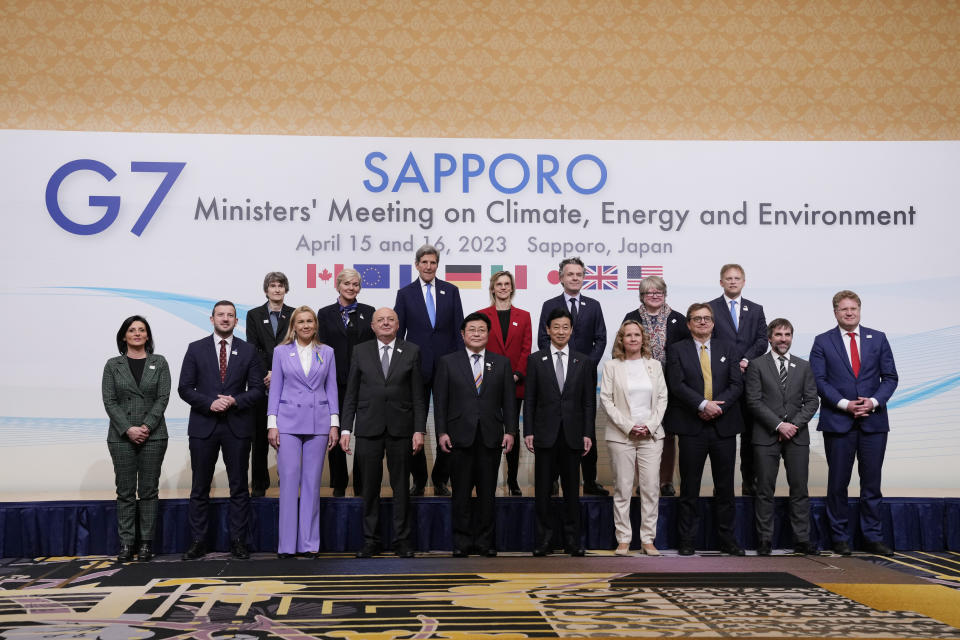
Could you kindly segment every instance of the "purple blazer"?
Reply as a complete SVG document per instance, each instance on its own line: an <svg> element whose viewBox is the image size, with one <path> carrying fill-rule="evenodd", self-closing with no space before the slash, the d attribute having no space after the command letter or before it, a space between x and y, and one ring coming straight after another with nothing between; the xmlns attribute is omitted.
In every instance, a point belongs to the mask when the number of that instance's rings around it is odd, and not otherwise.
<svg viewBox="0 0 960 640"><path fill-rule="evenodd" d="M273 354L271 381L269 390L267 414L276 416L279 433L305 435L325 435L330 432L330 415L339 414L335 357L333 349L327 345L315 346L309 374L305 375L297 352L296 343L277 345Z"/></svg>

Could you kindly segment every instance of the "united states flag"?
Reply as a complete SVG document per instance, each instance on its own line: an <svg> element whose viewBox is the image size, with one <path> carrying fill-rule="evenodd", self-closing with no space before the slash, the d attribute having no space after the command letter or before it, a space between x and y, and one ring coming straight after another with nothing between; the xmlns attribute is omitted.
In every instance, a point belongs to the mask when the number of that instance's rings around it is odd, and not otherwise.
<svg viewBox="0 0 960 640"><path fill-rule="evenodd" d="M639 290L639 284L641 279L650 276L663 276L663 269L662 265L649 265L645 266L637 265L631 265L627 267L627 290Z"/></svg>
<svg viewBox="0 0 960 640"><path fill-rule="evenodd" d="M618 266L586 266L583 285L582 289L589 290L618 290Z"/></svg>

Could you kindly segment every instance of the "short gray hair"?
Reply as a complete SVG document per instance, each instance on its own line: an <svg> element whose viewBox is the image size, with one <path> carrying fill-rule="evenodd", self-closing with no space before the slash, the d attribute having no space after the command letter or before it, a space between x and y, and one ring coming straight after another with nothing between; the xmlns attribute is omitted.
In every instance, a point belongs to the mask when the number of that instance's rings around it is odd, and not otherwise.
<svg viewBox="0 0 960 640"><path fill-rule="evenodd" d="M272 282L278 282L282 284L287 292L290 290L288 278L283 272L273 271L266 274L263 283L263 290L265 294L269 286Z"/></svg>
<svg viewBox="0 0 960 640"><path fill-rule="evenodd" d="M435 246L428 244L424 244L416 251L415 258L415 263L419 263L419 262L424 255L428 255L433 254L437 259L438 264L440 260L439 254L439 250Z"/></svg>

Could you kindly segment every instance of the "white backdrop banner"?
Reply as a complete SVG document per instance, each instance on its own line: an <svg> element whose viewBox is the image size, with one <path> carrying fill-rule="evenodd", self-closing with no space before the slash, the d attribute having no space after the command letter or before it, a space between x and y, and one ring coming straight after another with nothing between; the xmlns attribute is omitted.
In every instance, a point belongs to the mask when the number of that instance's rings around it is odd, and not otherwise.
<svg viewBox="0 0 960 640"><path fill-rule="evenodd" d="M586 294L601 301L611 340L624 314L638 306L636 282L645 275L662 274L669 286L668 303L677 310L720 295L719 266L731 261L746 268L745 297L763 305L768 320L786 316L796 327L794 353L806 357L815 335L835 325L830 298L839 289L853 289L863 298L863 323L888 333L900 373L900 385L891 403L891 430L883 484L888 491L907 493L960 488L960 445L954 435L960 371L958 219L960 142L729 142L348 138L2 131L2 209L7 228L2 241L4 365L0 374L1 486L9 492L108 490L114 486L99 386L104 361L116 353L115 334L123 318L138 312L151 320L157 351L168 358L175 384L185 346L209 332L212 302L225 297L237 303L242 323L246 310L263 303L262 278L267 271L284 271L292 283L287 302L318 307L334 302L333 276L346 265L360 269L365 283L360 299L375 306L392 306L396 289L413 279L413 253L424 242L441 248L440 276L461 286L465 313L489 304L487 285L491 272L503 267L518 275L516 305L538 315L542 301L559 293L556 269L563 256L579 255L587 265ZM166 414L172 437L161 487L166 490L190 487L185 425L188 408L174 391ZM811 485L823 485L822 440L814 435Z"/></svg>

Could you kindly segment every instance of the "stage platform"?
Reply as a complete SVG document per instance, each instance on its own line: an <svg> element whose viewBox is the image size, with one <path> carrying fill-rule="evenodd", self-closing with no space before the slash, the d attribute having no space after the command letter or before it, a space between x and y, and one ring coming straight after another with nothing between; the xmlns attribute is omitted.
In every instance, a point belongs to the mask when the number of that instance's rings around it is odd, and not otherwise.
<svg viewBox="0 0 960 640"><path fill-rule="evenodd" d="M71 501L0 502L0 558L107 555L115 553L119 545L114 500L75 500ZM960 551L960 498L894 498L885 498L883 509L884 542L899 551ZM362 547L362 500L354 497L324 498L320 505L322 551L350 553ZM533 497L502 497L497 499L497 549L507 552L531 552L535 542L535 514ZM415 548L423 552L452 550L450 498L425 497L413 499ZM190 544L186 498L161 499L154 547L159 554L181 553ZM581 497L583 543L586 549L599 550L615 548L612 497ZM275 552L277 543L278 503L276 497L252 498L252 517L248 543L253 551ZM662 498L655 545L663 550L677 547L676 532L677 498ZM736 536L741 545L750 550L756 546L752 497L737 497ZM210 507L212 525L208 540L211 549L223 551L228 548L226 499L213 498ZM811 498L811 542L825 549L830 543L824 498ZM711 498L701 497L701 530L696 543L697 549L710 550L718 547L713 524ZM776 502L774 547L790 549L793 543L787 512L787 499L777 497ZM391 540L392 499L382 500L381 524L383 541ZM639 499L633 499L634 531L639 529ZM851 527L856 527L857 501L851 499ZM851 529L855 549L860 547L862 539ZM560 498L554 498L555 513L559 518ZM634 547L639 548L639 540L634 538Z"/></svg>

